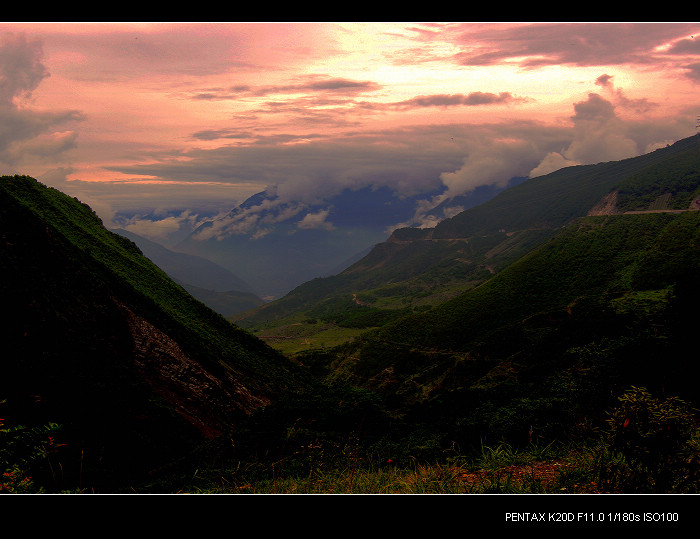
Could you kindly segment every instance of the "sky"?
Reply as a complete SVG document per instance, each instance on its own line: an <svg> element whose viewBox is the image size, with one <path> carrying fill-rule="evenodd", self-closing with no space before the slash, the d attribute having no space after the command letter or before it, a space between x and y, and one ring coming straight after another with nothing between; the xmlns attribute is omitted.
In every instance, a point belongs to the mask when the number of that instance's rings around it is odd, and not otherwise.
<svg viewBox="0 0 700 539"><path fill-rule="evenodd" d="M167 244L206 219L229 210L261 190L274 189L281 201L319 202L347 188L388 186L405 196L427 193L416 218L446 197L467 193L481 185L504 185L512 176L538 176L565 166L621 159L645 153L696 133L700 110L700 23L441 23L437 22L365 23L100 23L0 23L0 174L27 174L90 205L108 226L120 226ZM329 226L320 218L306 220L301 226Z"/></svg>

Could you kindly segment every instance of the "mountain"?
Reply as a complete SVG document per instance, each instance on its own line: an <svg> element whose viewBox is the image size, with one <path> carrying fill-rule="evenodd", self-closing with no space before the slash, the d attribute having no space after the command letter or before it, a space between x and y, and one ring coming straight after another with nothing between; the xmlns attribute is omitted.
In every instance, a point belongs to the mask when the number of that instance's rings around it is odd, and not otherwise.
<svg viewBox="0 0 700 539"><path fill-rule="evenodd" d="M106 491L138 481L171 463L180 461L205 442L229 432L255 410L308 383L308 377L292 367L286 359L253 336L241 330L192 297L146 257L134 243L105 229L96 214L86 205L27 176L0 177L0 295L6 318L0 329L3 352L0 367L0 403L6 424L32 425L61 424L61 439L66 445L62 462L54 463L63 487Z"/></svg>
<svg viewBox="0 0 700 539"><path fill-rule="evenodd" d="M533 440L551 441L593 435L605 426L606 413L627 387L644 387L658 395L675 395L697 407L700 397L696 382L700 369L692 354L700 293L700 137L695 136L638 158L563 170L525 182L428 230L401 229L364 259L337 276L305 283L287 296L260 309L241 322L256 321L261 336L295 320L298 327L308 328L303 339L309 344L293 352L297 361L328 381L344 380L382 396L390 409L430 432L445 445L506 442L519 446ZM417 309L419 295L410 296L411 289L429 291L450 268L467 267L493 263L491 274L482 276L474 269L452 277L465 280L463 292L428 309ZM331 323L338 328L362 328L355 338L335 347L322 347L309 328ZM387 307L389 291L410 300Z"/></svg>
<svg viewBox="0 0 700 539"><path fill-rule="evenodd" d="M290 478L293 490L324 481L329 471L352 469L346 485L365 462L376 477L398 462L414 471L427 462L439 462L439 473L491 451L528 448L532 457L566 450L567 458L591 459L588 464L561 471L560 480L573 489L578 481L602 481L612 493L631 486L635 492L698 491L697 430L691 411L700 407L699 366L694 355L700 285L700 137L692 137L638 158L565 169L521 182L485 202L428 228L401 228L337 276L309 280L285 296L240 317L260 338L234 325L192 297L146 257L132 241L106 230L89 207L28 177L0 178L0 292L9 320L0 327L4 352L0 368L0 433L6 436L8 422L30 425L61 424L61 441L68 443L55 467L67 488L155 490L151 482L171 485L169 492L239 492L267 482L273 490ZM634 459L653 451L664 458L652 476ZM263 342L263 338L288 352L285 357ZM634 407L660 415L634 414ZM621 421L611 427L612 409Z"/></svg>
<svg viewBox="0 0 700 539"><path fill-rule="evenodd" d="M424 311L481 284L549 239L572 220L593 213L619 213L663 203L669 208L687 208L694 204L693 194L697 194L700 155L698 137L694 136L650 153L626 160L565 168L547 175L522 181L480 204L442 221L432 228L403 228L395 230L387 240L376 245L366 256L337 275L304 283L280 299L238 317L237 323L244 327L257 329L264 337L266 328L283 326L314 318L324 322L365 328L403 316L412 311ZM359 320L356 312L361 307L366 321ZM319 331L327 326L318 324Z"/></svg>
<svg viewBox="0 0 700 539"><path fill-rule="evenodd" d="M389 230L401 223L413 222L419 202L442 193L441 191L404 196L387 187L366 187L358 189L346 189L321 201L306 203L283 199L275 188L254 195L226 216L203 224L186 239L176 246L177 250L209 259L241 276L258 294L267 299L280 297L298 285L314 278L331 275L346 267L368 249L385 239ZM456 206L461 209L479 204L503 189L494 187L483 187L468 195L444 201L426 216L436 222Z"/></svg>
<svg viewBox="0 0 700 539"><path fill-rule="evenodd" d="M607 428L608 412L629 387L644 388L658 397L673 396L697 408L700 396L696 382L700 368L692 353L700 292L697 277L700 273L700 212L692 211L581 217L568 225L553 238L478 287L424 313L416 313L369 332L337 349L299 354L297 359L328 379L344 379L383 396L391 409L404 414L412 425L426 425L443 446L453 443L461 447L505 442L520 447L533 443L595 439Z"/></svg>
<svg viewBox="0 0 700 539"><path fill-rule="evenodd" d="M222 291L214 291L190 285L175 279L173 280L179 284L194 297L216 312L228 319L232 318L243 312L247 312L264 304L265 302L255 294L248 292L240 292L236 290Z"/></svg>
<svg viewBox="0 0 700 539"><path fill-rule="evenodd" d="M112 231L133 241L148 258L174 279L198 287L219 292L236 291L253 293L251 286L229 270L224 268L205 258L174 251L134 233L123 229L114 229Z"/></svg>
<svg viewBox="0 0 700 539"><path fill-rule="evenodd" d="M116 229L112 231L133 241L147 257L196 298L223 316L229 317L265 304L263 300L253 293L249 285L228 270L204 258L174 251L131 232L121 229Z"/></svg>

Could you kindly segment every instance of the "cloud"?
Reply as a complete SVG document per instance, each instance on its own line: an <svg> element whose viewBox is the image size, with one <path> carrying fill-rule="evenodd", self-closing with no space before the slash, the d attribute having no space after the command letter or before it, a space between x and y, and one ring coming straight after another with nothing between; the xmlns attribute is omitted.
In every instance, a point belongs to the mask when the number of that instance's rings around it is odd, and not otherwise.
<svg viewBox="0 0 700 539"><path fill-rule="evenodd" d="M28 97L41 81L49 75L48 71L41 61L43 55L42 46L39 41L27 41L26 36L22 35L5 35L0 46L0 106L7 107L13 105L15 98Z"/></svg>
<svg viewBox="0 0 700 539"><path fill-rule="evenodd" d="M115 218L108 226L115 228L121 228L157 242L165 243L169 243L174 236L181 236L192 231L209 218L202 219L200 216L188 210L177 214L158 219L153 216L144 216L138 215L127 218Z"/></svg>
<svg viewBox="0 0 700 539"><path fill-rule="evenodd" d="M50 73L42 62L43 52L41 42L36 40L30 41L22 34L4 34L0 40L0 160L6 164L16 166L27 156L44 160L56 159L64 152L75 147L77 135L74 131L57 131L58 127L69 122L84 120L83 115L76 111L38 112L26 106L33 92Z"/></svg>
<svg viewBox="0 0 700 539"><path fill-rule="evenodd" d="M184 152L181 160L165 160L149 164L111 167L115 171L169 181L213 182L261 185L273 188L282 203L294 201L311 205L324 200L346 189L357 189L371 185L388 186L400 193L409 195L433 190L440 185L439 176L447 167L458 166L461 160L461 149L450 139L456 132L452 126L446 128L426 126L351 133L340 136L311 137L304 143L292 144L276 143L241 146L224 146L212 149L197 149Z"/></svg>
<svg viewBox="0 0 700 539"><path fill-rule="evenodd" d="M289 94L308 93L321 95L326 94L335 94L353 96L363 93L381 90L381 85L371 81L358 81L345 78L330 77L317 75L309 75L300 82L292 84L255 86L245 85L236 85L225 88L217 88L193 92L189 98L197 100L216 100L239 99L247 96L252 97L259 97L274 94Z"/></svg>
<svg viewBox="0 0 700 539"><path fill-rule="evenodd" d="M195 24L131 24L88 23L72 25L60 24L55 25L47 24L35 30L62 51L80 51L66 61L61 58L61 74L77 81L107 82L118 83L131 80L149 79L154 76L177 75L182 80L192 77L196 78L223 73L232 68L250 69L252 59L245 35L237 25Z"/></svg>
<svg viewBox="0 0 700 539"><path fill-rule="evenodd" d="M566 149L559 152L551 152L529 173L530 177L546 174L567 166L625 159L648 151L649 143L642 142L634 137L635 124L623 121L617 114L616 104L596 93L589 93L586 99L574 104L574 114L571 118L573 125L573 139ZM621 91L613 86L611 75L602 75L596 79L596 84L604 88L616 101L619 106L630 108L640 107L640 103L628 100ZM653 107L653 104L644 102L644 107Z"/></svg>
<svg viewBox="0 0 700 539"><path fill-rule="evenodd" d="M194 139L207 141L225 139L235 139L244 140L256 137L253 132L247 131L241 131L237 129L223 128L225 129L206 129L192 133L191 137Z"/></svg>
<svg viewBox="0 0 700 539"><path fill-rule="evenodd" d="M446 172L440 175L442 182L448 187L447 197L460 195L471 191L479 186L490 185L505 186L511 178L522 175L524 171L532 169L538 163L538 151L534 144L526 139L513 138L504 140L489 140L475 143L459 169L452 172Z"/></svg>
<svg viewBox="0 0 700 539"><path fill-rule="evenodd" d="M642 114L658 107L658 104L650 102L647 98L631 99L627 98L622 89L615 87L613 83L613 76L605 74L596 79L595 84L601 86L608 94L614 102L616 106L631 110L638 114Z"/></svg>
<svg viewBox="0 0 700 539"><path fill-rule="evenodd" d="M529 101L528 99L516 97L509 92L502 92L498 94L487 92L473 92L467 95L461 94L440 94L419 96L406 100L390 104L387 108L405 109L425 107L477 106L503 104L509 104Z"/></svg>
<svg viewBox="0 0 700 539"><path fill-rule="evenodd" d="M73 131L68 131L64 132L54 132L41 134L34 138L25 142L19 146L21 153L30 154L43 160L51 159L66 151L77 147L77 132Z"/></svg>
<svg viewBox="0 0 700 539"><path fill-rule="evenodd" d="M331 209L324 209L313 212L309 210L308 205L294 201L289 201L278 197L278 186L265 191L263 198L259 202L236 208L224 216L220 216L214 220L206 227L201 228L192 238L199 240L208 240L214 238L221 240L232 235L245 235L254 240L262 238L272 232L277 224L290 221L305 213L303 217L296 222L296 229L313 229L334 230L335 226L327 220Z"/></svg>
<svg viewBox="0 0 700 539"><path fill-rule="evenodd" d="M276 186L264 191L264 199L236 207L224 215L218 216L206 226L197 231L193 238L199 240L208 240L213 238L220 240L233 235L246 235L253 239L259 239L270 233L273 229L275 224L292 219L301 213L308 207L304 204L294 201L287 201L280 199L276 192Z"/></svg>
<svg viewBox="0 0 700 539"><path fill-rule="evenodd" d="M463 194L481 185L504 185L511 177L542 174L570 164L621 158L684 135L680 122L671 118L653 122L640 115L660 108L659 103L627 94L613 84L615 76L626 77L622 64L641 64L650 72L658 59L675 68L671 76L700 77L697 42L687 37L696 24L631 24L441 24L391 25L397 39L349 44L337 34L364 40L369 35L347 27L292 25L151 25L43 26L38 29L50 50L52 76L60 92L67 87L90 97L83 106L91 107L90 148L105 147L98 172L105 185L76 181L64 182L71 191L101 200L105 215L123 216L119 207L130 207L131 226L145 226L144 220L160 221L161 230L172 230L189 201L194 215L206 215L196 206L209 196L222 208L234 208L248 195L274 188L278 206L262 219L262 207L234 216L219 232L262 234L290 213L301 226L329 224L315 206L344 190L386 185L402 195L432 193L445 186L447 196ZM41 43L16 36L0 49L0 73L5 73L0 94L0 160L7 162L57 162L78 145L77 131L67 123L84 118L77 111L36 111L16 105L30 96L50 76L42 60ZM542 84L537 67L568 66L555 72L561 78L543 102L524 111L511 106L531 102L538 86L510 86L529 79ZM567 67L598 65L604 63L593 94L579 78L586 76ZM555 97L570 76L577 92L574 98ZM174 213L158 217L141 209L166 203ZM500 66L486 86L481 66ZM382 44L354 64L365 43ZM466 84L484 80L483 91L464 90ZM427 73L406 67L432 61ZM111 83L104 99L95 92L108 87L92 81ZM538 114L525 122L519 113ZM570 118L561 103L574 108ZM116 123L111 111L121 111Z"/></svg>
<svg viewBox="0 0 700 539"><path fill-rule="evenodd" d="M543 175L545 175L565 167L577 165L579 163L568 159L558 152L550 152L545 157L534 169L529 172L528 176L531 178Z"/></svg>
<svg viewBox="0 0 700 539"><path fill-rule="evenodd" d="M418 228L433 228L441 221L447 218L453 217L464 210L464 207L459 205L449 206L444 206L440 212L436 213L435 208L442 202L449 199L449 195L443 194L427 199L419 201L416 206L415 212L411 219L400 223L397 223L386 228L385 233L388 235L392 234L394 230L407 227Z"/></svg>
<svg viewBox="0 0 700 539"><path fill-rule="evenodd" d="M684 66L684 68L686 77L694 81L700 82L700 62L695 63L688 64Z"/></svg>
<svg viewBox="0 0 700 539"><path fill-rule="evenodd" d="M679 55L683 56L688 55L700 56L700 32L699 34L686 37L676 40L665 52L670 55Z"/></svg>
<svg viewBox="0 0 700 539"><path fill-rule="evenodd" d="M275 194L274 200L232 215L203 232L211 237L229 234L252 234L270 230L283 216L287 219L327 200L346 189L386 186L400 194L415 195L447 188L442 195L427 200L417 207L415 223L435 225L435 218L427 215L430 210L448 198L468 193L480 186L492 185L505 186L511 178L541 175L565 166L621 159L642 153L655 144L682 136L684 125L670 121L646 120L642 117L622 118L617 112L639 106L614 86L612 76L605 75L596 79L601 93L590 92L572 105L573 114L559 123L543 123L527 120L401 127L359 132L348 131L342 137L312 133L304 141L294 136L263 139L257 144L223 146L218 148L190 150L179 155L181 159L113 168L125 174L136 174L173 182L217 182L221 184L262 185ZM313 212L300 226L320 225L322 214ZM246 135L233 130L217 134ZM267 221L261 222L264 209Z"/></svg>
<svg viewBox="0 0 700 539"><path fill-rule="evenodd" d="M534 23L536 24L513 25L509 24L457 25L446 27L439 33L421 35L419 39L428 41L447 40L461 49L453 55L454 62L464 66L485 66L508 62L527 68L535 68L547 65L587 66L633 64L647 65L657 60L664 51L659 50L660 46L687 36L700 29L697 23L680 24L646 23L573 23L569 24L555 23ZM687 53L693 44L683 41L670 51Z"/></svg>
<svg viewBox="0 0 700 539"><path fill-rule="evenodd" d="M307 213L302 220L298 222L297 227L301 229L317 229L334 230L335 226L326 220L330 210L322 210L315 213Z"/></svg>

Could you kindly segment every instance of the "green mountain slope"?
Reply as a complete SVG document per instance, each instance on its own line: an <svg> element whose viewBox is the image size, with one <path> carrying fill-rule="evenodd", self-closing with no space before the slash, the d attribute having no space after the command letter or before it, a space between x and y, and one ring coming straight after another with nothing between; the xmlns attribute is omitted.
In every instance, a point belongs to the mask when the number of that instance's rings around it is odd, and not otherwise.
<svg viewBox="0 0 700 539"><path fill-rule="evenodd" d="M698 190L698 179L696 173L700 164L700 137L694 136L679 141L674 144L634 158L591 165L567 167L544 176L536 177L505 191L495 198L469 211L463 212L438 224L432 234L433 237L442 238L458 237L467 233L489 232L500 229L510 231L539 228L557 228L578 217L584 216L606 195L616 190L631 190L633 186L641 184L643 178L657 177L661 182L654 186L648 181L645 189L658 195L665 189L675 189L679 182L674 176L680 169L694 178L686 184L691 193ZM641 200L634 206L643 204Z"/></svg>
<svg viewBox="0 0 700 539"><path fill-rule="evenodd" d="M629 385L645 386L658 394L680 395L697 407L700 397L695 382L700 369L692 354L696 306L700 300L700 215L696 201L700 195L700 144L697 136L634 159L566 169L519 184L487 202L427 230L403 229L337 277L313 280L245 319L265 338L290 320L311 346L289 349L297 361L328 381L344 381L381 395L387 407L416 427L421 424L443 442L470 445L482 440L525 443L529 440L565 439L576 431L602 427L606 411ZM330 323L347 328L346 343L330 349L313 340L314 325L328 334ZM421 295L451 288L451 296L420 310Z"/></svg>
<svg viewBox="0 0 700 539"><path fill-rule="evenodd" d="M108 488L142 477L145 473L183 457L206 440L227 432L255 409L274 401L289 390L303 388L309 379L293 370L287 360L249 333L242 331L195 299L146 258L132 242L106 230L89 207L28 177L0 177L0 295L5 313L11 316L0 328L3 352L0 364L0 400L6 421L32 425L53 422L62 424L62 436L67 445L61 476L66 487Z"/></svg>
<svg viewBox="0 0 700 539"><path fill-rule="evenodd" d="M697 305L700 300L700 212L658 213L579 218L542 246L498 274L484 284L427 312L395 321L327 354L308 354L308 362L331 379L351 379L356 384L385 395L394 408L435 423L441 434L472 443L480 437L525 442L531 427L548 440L568 433L582 421L601 421L613 397L631 385L644 386L663 394L680 395L697 406L700 396L695 381L700 369L692 354Z"/></svg>
<svg viewBox="0 0 700 539"><path fill-rule="evenodd" d="M349 316L353 318L355 326L367 328L387 322L413 311L425 311L482 283L550 238L563 226L577 218L596 213L621 213L630 209L648 209L660 200L665 201L665 208L688 208L700 191L700 137L694 136L648 154L626 160L565 168L547 175L522 182L484 203L443 221L432 229L402 229L395 231L387 241L378 245L366 256L336 276L311 281L300 286L282 298L237 318L241 326L257 330L262 338L279 334L279 327L292 328L305 320L317 319L344 327ZM363 308L366 322L358 324L356 316ZM606 211L600 210L601 203L612 200ZM309 342L308 332L304 332L304 339ZM299 345L296 350L310 349Z"/></svg>

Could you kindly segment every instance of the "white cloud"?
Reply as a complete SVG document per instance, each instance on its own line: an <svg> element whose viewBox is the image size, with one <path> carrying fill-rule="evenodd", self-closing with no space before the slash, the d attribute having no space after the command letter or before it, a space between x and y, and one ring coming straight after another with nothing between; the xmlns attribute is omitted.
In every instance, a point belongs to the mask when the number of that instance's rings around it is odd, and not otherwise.
<svg viewBox="0 0 700 539"><path fill-rule="evenodd" d="M578 164L590 164L607 161L620 160L638 155L647 150L648 146L637 142L633 137L633 125L624 121L617 115L615 103L595 93L589 93L586 99L574 104L575 113L571 118L573 125L573 139L566 149L559 152L549 152L540 163L530 171L529 176L534 177L550 173L562 168ZM602 75L595 82L609 92L612 98L623 106L632 106L619 90L613 88L610 76Z"/></svg>
<svg viewBox="0 0 700 539"><path fill-rule="evenodd" d="M579 164L574 161L569 160L560 153L556 152L550 152L528 175L531 178L548 174L565 167L576 165Z"/></svg>
<svg viewBox="0 0 700 539"><path fill-rule="evenodd" d="M512 138L507 140L476 142L470 149L469 155L465 159L463 164L457 171L442 173L441 179L448 189L447 196L458 196L469 192L480 186L489 185L505 186L511 178L524 175L536 165L541 151L532 141L522 138Z"/></svg>
<svg viewBox="0 0 700 539"><path fill-rule="evenodd" d="M189 211L185 211L177 215L173 215L160 219L150 219L139 216L133 217L125 223L112 223L112 227L116 225L126 230L160 243L168 243L170 239L182 231L190 232L201 223L201 218L197 215Z"/></svg>
<svg viewBox="0 0 700 539"><path fill-rule="evenodd" d="M299 229L320 229L331 230L335 229L334 225L326 220L330 210L322 210L316 213L307 213L304 217L297 225Z"/></svg>
<svg viewBox="0 0 700 539"><path fill-rule="evenodd" d="M71 131L58 131L58 126L67 122L84 120L83 115L76 111L36 111L27 106L32 93L49 74L42 62L43 52L41 42L36 40L29 41L23 34L6 34L0 37L0 162L14 166L22 166L22 162L25 157L42 162L59 158L61 154L67 150L75 147L77 134Z"/></svg>

